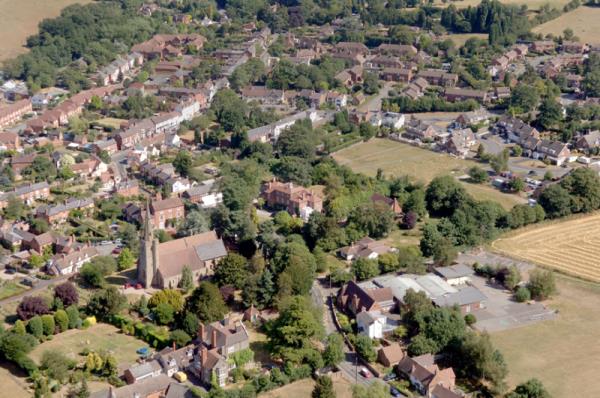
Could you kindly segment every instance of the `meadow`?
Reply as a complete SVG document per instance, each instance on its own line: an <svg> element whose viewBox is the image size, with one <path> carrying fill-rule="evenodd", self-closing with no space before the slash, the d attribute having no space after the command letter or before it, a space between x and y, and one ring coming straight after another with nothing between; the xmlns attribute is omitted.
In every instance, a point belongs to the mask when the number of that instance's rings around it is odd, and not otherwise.
<svg viewBox="0 0 600 398"><path fill-rule="evenodd" d="M556 36L561 35L566 28L572 29L575 35L584 43L596 44L600 44L600 11L600 7L588 7L582 6L555 19L538 26L533 29L534 33L551 34Z"/></svg>

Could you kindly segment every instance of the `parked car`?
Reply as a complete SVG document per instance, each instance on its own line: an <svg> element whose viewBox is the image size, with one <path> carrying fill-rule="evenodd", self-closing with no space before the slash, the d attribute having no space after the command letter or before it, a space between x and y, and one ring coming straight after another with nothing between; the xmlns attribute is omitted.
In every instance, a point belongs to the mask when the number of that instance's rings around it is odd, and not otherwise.
<svg viewBox="0 0 600 398"><path fill-rule="evenodd" d="M367 379L372 377L372 375L368 369L364 367L362 367L359 372L364 378L368 378Z"/></svg>
<svg viewBox="0 0 600 398"><path fill-rule="evenodd" d="M400 397L403 395L400 392L400 391L393 387L390 387L390 395L394 397Z"/></svg>
<svg viewBox="0 0 600 398"><path fill-rule="evenodd" d="M383 380L387 382L390 381L396 380L397 378L397 376L395 372L391 372L384 376Z"/></svg>

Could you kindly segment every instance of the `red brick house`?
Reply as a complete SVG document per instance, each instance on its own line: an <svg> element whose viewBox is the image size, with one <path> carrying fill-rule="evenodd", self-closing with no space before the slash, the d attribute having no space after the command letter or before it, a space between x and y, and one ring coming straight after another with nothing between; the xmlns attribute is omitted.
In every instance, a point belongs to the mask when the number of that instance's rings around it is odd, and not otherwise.
<svg viewBox="0 0 600 398"><path fill-rule="evenodd" d="M306 212L308 207L313 211L322 212L323 208L323 196L319 193L313 190L301 186L297 186L292 183L283 183L275 181L270 181L263 189L263 193L267 206L274 208L279 207L285 208L291 214L297 214L301 216Z"/></svg>

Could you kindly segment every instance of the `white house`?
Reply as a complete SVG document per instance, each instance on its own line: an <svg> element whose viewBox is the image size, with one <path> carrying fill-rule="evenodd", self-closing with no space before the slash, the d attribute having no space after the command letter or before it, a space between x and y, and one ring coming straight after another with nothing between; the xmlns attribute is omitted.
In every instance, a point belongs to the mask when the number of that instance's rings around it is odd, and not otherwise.
<svg viewBox="0 0 600 398"><path fill-rule="evenodd" d="M372 312L362 311L356 317L358 332L371 338L383 338L383 328L386 322L386 317L381 314L376 312Z"/></svg>
<svg viewBox="0 0 600 398"><path fill-rule="evenodd" d="M90 261L99 254L95 247L84 247L84 248L74 251L68 254L58 254L48 261L47 269L50 274L57 275L67 275L78 272L82 266Z"/></svg>
<svg viewBox="0 0 600 398"><path fill-rule="evenodd" d="M381 120L381 125L390 128L399 129L403 127L405 122L405 117L403 114L391 112L385 112Z"/></svg>

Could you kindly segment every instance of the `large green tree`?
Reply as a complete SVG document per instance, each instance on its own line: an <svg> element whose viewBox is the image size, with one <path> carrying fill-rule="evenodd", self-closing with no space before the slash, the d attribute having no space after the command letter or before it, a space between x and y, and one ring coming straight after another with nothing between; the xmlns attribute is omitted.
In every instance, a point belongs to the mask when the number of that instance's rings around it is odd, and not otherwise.
<svg viewBox="0 0 600 398"><path fill-rule="evenodd" d="M229 311L217 286L209 282L201 282L199 286L193 291L191 295L187 298L185 307L187 311L196 315L198 319L204 322L213 322L222 320L225 314Z"/></svg>

